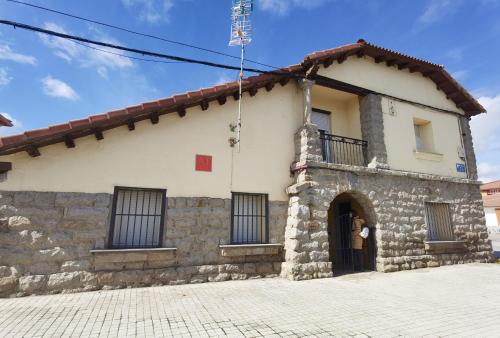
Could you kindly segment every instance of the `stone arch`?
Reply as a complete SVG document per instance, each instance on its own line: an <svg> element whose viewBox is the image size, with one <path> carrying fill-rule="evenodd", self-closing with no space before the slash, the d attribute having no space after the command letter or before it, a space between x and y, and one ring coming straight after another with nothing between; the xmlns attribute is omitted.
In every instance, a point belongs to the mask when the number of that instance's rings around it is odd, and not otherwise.
<svg viewBox="0 0 500 338"><path fill-rule="evenodd" d="M372 203L369 197L361 192L353 190L348 190L336 194L331 203L328 212L328 217L329 253L333 268L333 274L339 274L349 272L353 267L350 230L351 226L350 219L347 214L348 210L356 212L366 223L371 228L369 236L364 242L363 255L363 268L366 270L376 270L376 258L377 248L376 233L377 216Z"/></svg>
<svg viewBox="0 0 500 338"><path fill-rule="evenodd" d="M349 191L338 192L334 197L331 202L331 204L340 198L344 197L350 199L356 203L357 203L364 216L366 221L370 226L375 228L377 223L377 217L374 206L373 206L372 202L369 197L365 194L359 191L353 190L347 190Z"/></svg>

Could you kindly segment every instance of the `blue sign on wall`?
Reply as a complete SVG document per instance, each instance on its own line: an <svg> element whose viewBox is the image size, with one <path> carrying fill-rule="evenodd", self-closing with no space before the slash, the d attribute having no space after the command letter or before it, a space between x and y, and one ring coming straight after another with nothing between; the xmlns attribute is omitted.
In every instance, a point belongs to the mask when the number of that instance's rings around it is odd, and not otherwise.
<svg viewBox="0 0 500 338"><path fill-rule="evenodd" d="M465 173L466 171L466 169L465 164L459 163L458 164L457 162L456 167L457 172Z"/></svg>

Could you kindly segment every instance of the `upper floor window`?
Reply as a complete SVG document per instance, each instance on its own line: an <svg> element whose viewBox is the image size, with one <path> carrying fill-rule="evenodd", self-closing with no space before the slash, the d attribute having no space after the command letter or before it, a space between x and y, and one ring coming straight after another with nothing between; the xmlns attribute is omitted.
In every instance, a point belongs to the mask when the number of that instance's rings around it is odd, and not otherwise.
<svg viewBox="0 0 500 338"><path fill-rule="evenodd" d="M269 203L267 194L258 194L234 192L232 193L231 236L231 244L257 244L268 243L269 239Z"/></svg>
<svg viewBox="0 0 500 338"><path fill-rule="evenodd" d="M426 202L425 205L426 222L428 227L428 237L429 241L451 241L455 240L452 223L451 212L450 214L449 204L445 203L436 203Z"/></svg>
<svg viewBox="0 0 500 338"><path fill-rule="evenodd" d="M325 110L314 108L312 108L311 122L317 126L320 132L328 134L331 134L331 112Z"/></svg>
<svg viewBox="0 0 500 338"><path fill-rule="evenodd" d="M421 152L434 152L434 144L432 128L431 122L426 120L418 119L413 119L415 137L416 145L416 151Z"/></svg>
<svg viewBox="0 0 500 338"><path fill-rule="evenodd" d="M162 241L166 204L166 190L162 189L151 189L120 187L115 187L113 200L109 246L116 249L129 248L153 248L162 246Z"/></svg>

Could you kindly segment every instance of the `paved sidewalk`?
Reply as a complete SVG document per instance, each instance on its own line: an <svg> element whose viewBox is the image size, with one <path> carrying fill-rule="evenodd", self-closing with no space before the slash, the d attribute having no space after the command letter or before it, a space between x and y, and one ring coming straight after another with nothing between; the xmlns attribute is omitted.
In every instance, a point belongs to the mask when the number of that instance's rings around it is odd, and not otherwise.
<svg viewBox="0 0 500 338"><path fill-rule="evenodd" d="M409 336L500 337L500 321L498 317L500 302L500 264L472 264L385 274L366 273L327 279L299 282L276 279L241 281L132 289L10 299L0 299L0 336L50 337L57 336L88 337L176 336L199 337L215 336L266 337L338 336L375 337Z"/></svg>

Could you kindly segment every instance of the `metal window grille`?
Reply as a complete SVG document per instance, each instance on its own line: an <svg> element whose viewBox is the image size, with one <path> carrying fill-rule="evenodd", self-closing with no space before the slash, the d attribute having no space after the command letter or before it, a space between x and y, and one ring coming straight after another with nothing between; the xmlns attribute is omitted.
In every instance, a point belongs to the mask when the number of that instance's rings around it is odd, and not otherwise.
<svg viewBox="0 0 500 338"><path fill-rule="evenodd" d="M426 202L425 204L426 220L428 228L428 237L430 241L451 241L455 239L453 230L451 214L449 208L449 204L445 203L436 203Z"/></svg>
<svg viewBox="0 0 500 338"><path fill-rule="evenodd" d="M160 189L150 189L119 187L115 187L113 199L109 247L117 249L124 248L153 248L162 246L163 229L164 225L166 202L166 190Z"/></svg>
<svg viewBox="0 0 500 338"><path fill-rule="evenodd" d="M269 203L267 194L257 194L232 192L231 223L231 244L257 244L268 243L269 239Z"/></svg>

